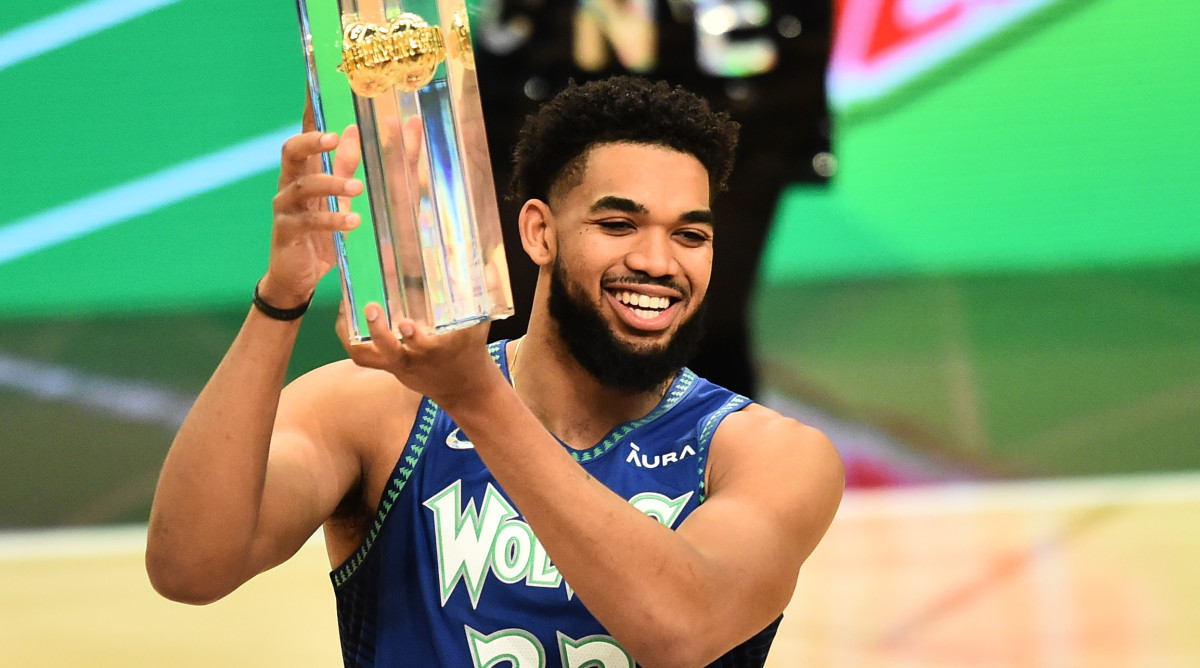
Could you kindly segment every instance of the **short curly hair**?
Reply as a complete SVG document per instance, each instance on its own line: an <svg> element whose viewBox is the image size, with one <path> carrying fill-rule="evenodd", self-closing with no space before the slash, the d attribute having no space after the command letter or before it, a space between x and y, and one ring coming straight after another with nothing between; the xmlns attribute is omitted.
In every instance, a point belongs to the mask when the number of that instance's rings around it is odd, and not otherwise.
<svg viewBox="0 0 1200 668"><path fill-rule="evenodd" d="M724 190L733 165L739 127L726 113L713 111L705 100L682 87L631 76L617 76L580 85L571 80L566 88L526 119L513 152L514 169L510 187L510 196L518 201L537 198L546 201L560 189L576 185L582 177L583 162L589 149L600 144L619 142L664 146L696 157L707 170L713 194Z"/></svg>

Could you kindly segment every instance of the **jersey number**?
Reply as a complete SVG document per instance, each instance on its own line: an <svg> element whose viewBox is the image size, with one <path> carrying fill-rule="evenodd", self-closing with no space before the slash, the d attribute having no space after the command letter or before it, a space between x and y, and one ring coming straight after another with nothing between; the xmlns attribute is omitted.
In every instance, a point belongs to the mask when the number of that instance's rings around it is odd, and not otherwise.
<svg viewBox="0 0 1200 668"><path fill-rule="evenodd" d="M507 629L485 635L469 627L465 629L472 656L474 668L496 668L507 662L509 668L546 668L546 653L541 643L532 633L519 629ZM613 638L603 635L592 635L575 641L558 631L558 647L562 667L567 668L634 668L634 661Z"/></svg>

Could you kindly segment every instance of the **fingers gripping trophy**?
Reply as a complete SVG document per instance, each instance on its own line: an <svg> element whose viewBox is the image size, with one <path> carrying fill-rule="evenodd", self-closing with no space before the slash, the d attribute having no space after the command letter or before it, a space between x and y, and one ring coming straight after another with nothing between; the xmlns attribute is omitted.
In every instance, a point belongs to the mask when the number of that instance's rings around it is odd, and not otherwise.
<svg viewBox="0 0 1200 668"><path fill-rule="evenodd" d="M398 319L412 319L426 333L441 333L512 315L513 305L476 76L467 12L463 0L296 0L305 56L313 129L323 131L357 125L360 147L343 146L355 133L344 136L342 151L361 151L360 178L366 191L351 200L329 197L328 206L332 212L348 204L367 223L349 231L334 231L334 243L343 291L343 322L348 340L355 344L371 340L363 307L372 301L383 305L390 331ZM334 159L322 153L324 172L334 174Z"/></svg>

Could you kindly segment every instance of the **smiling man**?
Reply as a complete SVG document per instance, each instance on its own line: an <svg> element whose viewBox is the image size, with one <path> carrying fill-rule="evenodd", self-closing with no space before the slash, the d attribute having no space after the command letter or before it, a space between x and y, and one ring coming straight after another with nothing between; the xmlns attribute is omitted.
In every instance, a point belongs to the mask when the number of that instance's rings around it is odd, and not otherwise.
<svg viewBox="0 0 1200 668"><path fill-rule="evenodd" d="M525 201L519 219L522 247L540 269L528 331L521 339L486 345L486 325L432 337L401 320L402 342L388 332L377 304L368 306L372 344L347 346L352 359L319 368L281 387L299 321L285 312L306 303L317 281L332 265L328 232L357 226L356 216L320 210L325 197L357 194L353 129L335 159L335 175L320 174L314 157L337 146L338 137L309 131L286 143L269 265L244 326L179 432L163 468L151 519L146 563L156 589L173 600L211 602L291 555L322 525L332 566L345 665L488 667L762 666L801 566L832 522L844 486L840 459L824 435L699 378L684 366L699 340L716 236L737 244L737 221L713 221L709 202L729 174L738 127L687 91L634 78L618 78L568 88L528 120L515 152L514 192Z"/></svg>

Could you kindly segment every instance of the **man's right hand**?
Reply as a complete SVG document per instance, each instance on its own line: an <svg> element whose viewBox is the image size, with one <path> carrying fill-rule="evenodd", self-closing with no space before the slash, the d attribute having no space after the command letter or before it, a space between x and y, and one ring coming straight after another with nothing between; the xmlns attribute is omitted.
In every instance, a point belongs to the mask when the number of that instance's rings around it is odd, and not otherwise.
<svg viewBox="0 0 1200 668"><path fill-rule="evenodd" d="M164 462L150 515L145 562L154 588L173 600L202 603L220 598L256 574L287 559L330 517L360 480L363 464L352 443L365 442L357 433L347 438L325 428L327 415L358 403L350 383L340 382L351 365L338 365L310 374L288 393L282 393L292 345L299 327L283 327L251 308L244 326L185 418ZM354 229L360 222L350 211L350 198L363 192L363 184L353 178L361 156L357 128L352 126L341 136L316 132L310 108L305 115L304 132L284 142L278 192L273 201L274 218L268 270L258 285L259 297L281 310L306 304L319 280L336 263L333 232ZM321 154L336 148L332 175L322 172ZM337 197L339 212L329 212L329 197ZM349 420L346 424L368 424L376 430L375 420ZM400 412L402 421L415 415L415 402L410 413ZM384 393L385 401L395 404L394 395Z"/></svg>
<svg viewBox="0 0 1200 668"><path fill-rule="evenodd" d="M300 306L309 300L317 283L336 263L333 232L351 230L358 226L361 217L350 211L350 198L363 193L363 183L353 177L361 156L358 129L353 125L347 128L340 139L336 134L313 131L310 112L305 112L305 132L289 139L283 145L278 194L273 199L273 226L268 270L259 285L259 295L271 305L284 309ZM340 147L334 158L332 176L322 172L320 154ZM329 211L328 200L330 196L338 198L338 212Z"/></svg>

